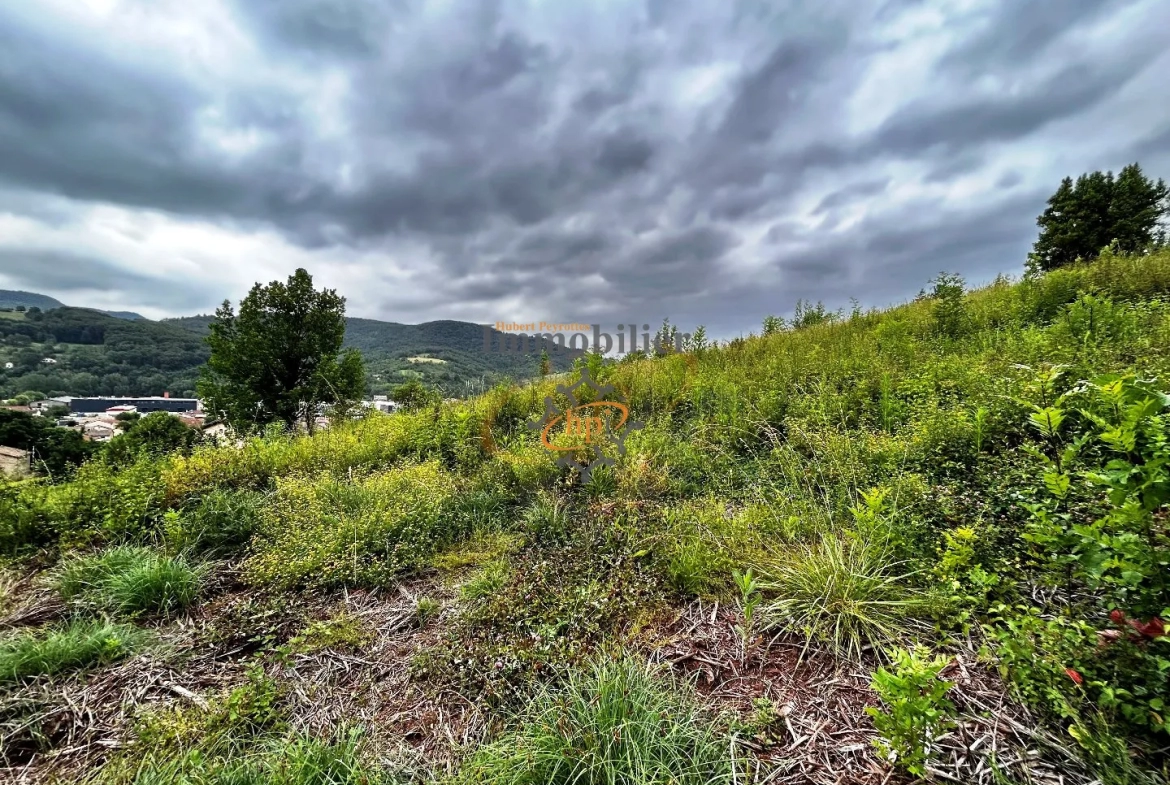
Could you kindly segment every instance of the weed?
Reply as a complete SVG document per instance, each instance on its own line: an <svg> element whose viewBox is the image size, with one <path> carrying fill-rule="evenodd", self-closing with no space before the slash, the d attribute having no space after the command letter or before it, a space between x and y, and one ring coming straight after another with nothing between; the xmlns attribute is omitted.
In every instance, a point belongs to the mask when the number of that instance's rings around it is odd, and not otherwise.
<svg viewBox="0 0 1170 785"><path fill-rule="evenodd" d="M940 656L928 660L929 651L922 646L911 649L895 649L890 668L880 667L873 673L872 685L887 709L867 708L881 737L877 747L883 754L911 773L921 777L926 775L925 767L930 757L932 744L938 735L953 725L954 705L946 696L952 684L938 678L939 674L949 663L949 658Z"/></svg>
<svg viewBox="0 0 1170 785"><path fill-rule="evenodd" d="M170 558L161 556L149 549L130 546L120 546L95 555L74 557L62 565L57 582L58 589L64 599L129 617L143 614L172 615L190 606L197 598L201 582L201 571L192 567L181 557Z"/></svg>
<svg viewBox="0 0 1170 785"><path fill-rule="evenodd" d="M309 653L329 649L344 651L361 651L372 639L372 634L359 618L343 610L337 614L325 620L311 622L300 634L290 639L287 645L292 652Z"/></svg>

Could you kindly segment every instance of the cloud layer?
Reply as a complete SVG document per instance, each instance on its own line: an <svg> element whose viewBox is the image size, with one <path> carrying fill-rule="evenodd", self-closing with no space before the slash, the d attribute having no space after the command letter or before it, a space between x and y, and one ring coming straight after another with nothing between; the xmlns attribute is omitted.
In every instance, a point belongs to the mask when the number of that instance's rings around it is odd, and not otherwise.
<svg viewBox="0 0 1170 785"><path fill-rule="evenodd" d="M788 312L798 298L881 305L909 297L939 270L959 271L975 282L1019 269L1035 231L1034 218L1062 176L1139 160L1152 175L1170 176L1170 117L1157 75L1170 70L1170 6L1158 0L1075 0L1060 7L1000 0L832 0L822 3L692 0L590 3L424 0L47 0L0 10L0 285L41 291L69 302L163 316L203 311L302 266L349 298L351 314L407 322L446 318L474 320L704 323L716 336L754 329L764 314Z"/></svg>

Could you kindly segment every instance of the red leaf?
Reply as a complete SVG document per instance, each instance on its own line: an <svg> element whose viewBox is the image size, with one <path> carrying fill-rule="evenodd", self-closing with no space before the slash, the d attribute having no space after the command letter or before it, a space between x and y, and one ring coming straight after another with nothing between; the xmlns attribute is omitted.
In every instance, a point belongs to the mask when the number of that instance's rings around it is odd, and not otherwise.
<svg viewBox="0 0 1170 785"><path fill-rule="evenodd" d="M1071 668L1066 668L1065 671L1069 677L1075 684L1080 685L1083 683L1083 677L1075 670Z"/></svg>
<svg viewBox="0 0 1170 785"><path fill-rule="evenodd" d="M1124 623L1126 619L1125 614L1121 610L1115 609L1109 614L1109 618L1115 623L1120 625Z"/></svg>

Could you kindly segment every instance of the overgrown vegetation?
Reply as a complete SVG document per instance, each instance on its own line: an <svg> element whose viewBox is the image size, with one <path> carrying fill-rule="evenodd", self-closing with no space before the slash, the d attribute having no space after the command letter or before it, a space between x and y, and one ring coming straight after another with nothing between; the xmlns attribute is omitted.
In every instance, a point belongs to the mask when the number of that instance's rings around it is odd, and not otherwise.
<svg viewBox="0 0 1170 785"><path fill-rule="evenodd" d="M258 434L234 444L84 464L69 482L24 481L0 487L0 547L26 571L55 576L78 612L127 613L161 626L182 608L174 577L139 583L129 607L113 600L112 577L146 565L217 571L223 580L203 585L207 645L269 666L273 714L224 735L214 730L223 697L171 718L183 742L129 746L110 766L152 782L280 778L277 749L326 750L346 762L337 776L389 777L392 765L344 735L310 732L285 710L289 694L325 701L328 685L299 683L313 657L379 673L406 673L412 689L485 712L482 739L469 732L450 766L418 776L474 782L703 782L756 777L759 751L731 740L745 720L720 718L726 694L697 695L668 672L650 673L639 658L706 629L703 646L726 645L743 681L780 682L766 652L795 651L788 670L832 664L842 673L873 673L871 737L885 739L867 763L921 772L942 764L940 734L983 710L961 698L962 682L942 667L960 652L966 668L1001 686L997 712L1016 705L1070 767L1089 767L1102 782L1155 782L1167 769L1170 587L1170 251L1130 256L1107 251L1097 260L968 291L960 278L943 275L915 302L882 312L831 313L803 303L795 321L768 320L764 335L617 363L588 358L601 382L614 385L644 428L627 436L625 454L583 486L555 462L524 423L541 417L558 381L498 387L476 398L342 423L312 435ZM340 610L353 596L394 608L368 623ZM6 642L6 663L56 634L40 629ZM799 704L767 713L787 744L799 737L783 724L809 708ZM672 655L676 669L712 668L699 648ZM331 614L296 619L290 606L323 597ZM66 666L22 666L17 678ZM404 579L426 583L407 597Z"/></svg>

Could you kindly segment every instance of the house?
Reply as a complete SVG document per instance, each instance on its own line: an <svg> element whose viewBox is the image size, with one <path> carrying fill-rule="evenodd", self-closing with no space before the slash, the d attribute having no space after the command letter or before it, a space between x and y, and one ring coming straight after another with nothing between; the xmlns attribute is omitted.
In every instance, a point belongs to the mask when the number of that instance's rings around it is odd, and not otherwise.
<svg viewBox="0 0 1170 785"><path fill-rule="evenodd" d="M14 368L14 363L12 362L7 362L3 365L6 370L10 370Z"/></svg>
<svg viewBox="0 0 1170 785"><path fill-rule="evenodd" d="M83 435L87 440L100 442L107 441L112 438L115 432L115 427L108 423L100 421L91 421L83 424L82 429Z"/></svg>
<svg viewBox="0 0 1170 785"><path fill-rule="evenodd" d="M69 408L72 398L68 396L61 396L30 402L29 407L33 413L39 413L58 406Z"/></svg>
<svg viewBox="0 0 1170 785"><path fill-rule="evenodd" d="M41 359L41 364L46 364L53 365L59 363L56 359L48 357Z"/></svg>
<svg viewBox="0 0 1170 785"><path fill-rule="evenodd" d="M24 476L30 472L30 464L29 451L12 447L0 446L0 474L10 476Z"/></svg>
<svg viewBox="0 0 1170 785"><path fill-rule="evenodd" d="M204 437L219 442L226 440L229 435L229 429L226 423L219 421L212 421L203 425L202 430Z"/></svg>

